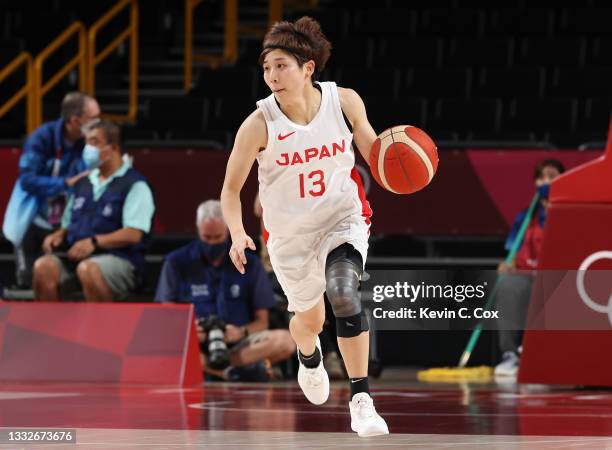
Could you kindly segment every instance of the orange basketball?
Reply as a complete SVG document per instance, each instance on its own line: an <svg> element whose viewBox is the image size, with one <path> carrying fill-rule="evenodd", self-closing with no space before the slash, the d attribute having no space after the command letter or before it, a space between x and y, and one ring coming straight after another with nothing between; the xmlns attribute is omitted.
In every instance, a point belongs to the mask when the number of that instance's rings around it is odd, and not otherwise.
<svg viewBox="0 0 612 450"><path fill-rule="evenodd" d="M408 125L400 125L388 129L382 132L373 144L370 155L370 169L376 181L385 189L398 194L409 194L419 191L429 184L436 172L438 164L438 158L437 147L431 138L422 130L416 127Z"/></svg>

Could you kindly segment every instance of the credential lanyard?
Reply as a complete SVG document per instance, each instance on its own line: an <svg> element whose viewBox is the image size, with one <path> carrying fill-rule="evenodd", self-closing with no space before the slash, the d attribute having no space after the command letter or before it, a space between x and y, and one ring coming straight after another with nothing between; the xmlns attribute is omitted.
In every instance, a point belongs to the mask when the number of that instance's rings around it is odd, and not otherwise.
<svg viewBox="0 0 612 450"><path fill-rule="evenodd" d="M60 146L56 151L56 156L53 165L51 176L55 177L59 176L61 165L62 148Z"/></svg>

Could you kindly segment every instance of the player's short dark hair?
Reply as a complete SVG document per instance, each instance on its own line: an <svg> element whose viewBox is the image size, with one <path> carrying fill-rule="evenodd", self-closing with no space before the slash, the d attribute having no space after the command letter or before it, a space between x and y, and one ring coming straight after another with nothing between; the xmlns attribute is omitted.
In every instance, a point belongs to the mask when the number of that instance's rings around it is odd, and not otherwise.
<svg viewBox="0 0 612 450"><path fill-rule="evenodd" d="M558 160L556 159L547 159L539 162L536 166L534 170L534 179L539 179L542 175L543 171L545 167L553 167L557 169L560 174L564 172L565 168L563 164Z"/></svg>
<svg viewBox="0 0 612 450"><path fill-rule="evenodd" d="M62 101L61 106L61 116L64 121L68 121L71 117L76 116L80 117L84 114L84 110L85 102L89 99L93 99L92 97L82 92L77 91L73 91L65 95Z"/></svg>
<svg viewBox="0 0 612 450"><path fill-rule="evenodd" d="M122 133L120 127L114 122L109 120L101 119L102 120L97 120L88 126L88 133L96 129L101 129L104 135L107 144L112 145L117 145L122 153L123 153Z"/></svg>
<svg viewBox="0 0 612 450"><path fill-rule="evenodd" d="M283 21L275 23L269 30L264 38L262 51L259 58L259 64L262 65L266 55L271 51L277 49L283 50L295 57L300 67L307 61L312 60L315 62L315 71L313 75L317 75L322 72L331 53L331 44L322 32L320 24L315 19L305 16L294 22Z"/></svg>

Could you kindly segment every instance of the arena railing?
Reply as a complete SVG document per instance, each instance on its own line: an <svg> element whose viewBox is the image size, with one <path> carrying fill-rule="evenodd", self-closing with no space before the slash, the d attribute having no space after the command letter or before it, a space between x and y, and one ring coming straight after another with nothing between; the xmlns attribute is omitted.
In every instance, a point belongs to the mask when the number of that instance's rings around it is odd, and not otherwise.
<svg viewBox="0 0 612 450"><path fill-rule="evenodd" d="M237 0L225 0L224 5L224 49L222 54L194 54L193 49L193 32L194 10L203 0L185 0L184 48L184 89L186 93L191 90L193 86L193 61L202 61L206 62L213 68L217 68L221 64L226 62L231 63L235 62L237 58L237 27L238 21L237 4Z"/></svg>
<svg viewBox="0 0 612 450"><path fill-rule="evenodd" d="M139 9L137 0L121 0L91 26L88 32L87 71L87 91L90 95L95 96L95 70L97 65L105 59L120 45L128 39L130 44L129 63L129 102L127 114L103 114L104 117L120 122L133 121L137 118L138 100L138 65L139 43L138 33L139 23ZM102 50L96 52L96 43L99 31L128 6L130 13L129 25Z"/></svg>
<svg viewBox="0 0 612 450"><path fill-rule="evenodd" d="M242 34L251 34L262 40L268 28L278 21L282 20L283 6L283 0L268 0L268 14L267 27L256 26L248 25L238 25L238 32Z"/></svg>
<svg viewBox="0 0 612 450"><path fill-rule="evenodd" d="M86 62L85 27L82 22L76 21L63 32L42 51L34 60L32 90L33 120L32 127L36 128L41 125L43 120L42 105L42 98L69 73L78 64L79 84L79 90L85 90L86 80ZM78 53L69 61L45 83L43 83L43 67L46 60L75 35L78 37Z"/></svg>
<svg viewBox="0 0 612 450"><path fill-rule="evenodd" d="M203 0L185 0L184 47L184 89L186 93L193 88L193 61L200 61L206 62L213 68L217 68L223 63L234 63L238 56L238 33L248 33L263 37L266 28L247 26L239 26L238 21L238 7L237 0L224 0L224 48L222 54L194 54L193 48L194 32L194 10ZM282 19L283 0L268 0L268 26Z"/></svg>
<svg viewBox="0 0 612 450"><path fill-rule="evenodd" d="M29 52L21 52L18 56L13 59L9 64L0 71L0 84L18 69L25 64L26 76L26 80L24 86L9 99L0 106L0 119L17 104L22 98L26 97L26 104L25 115L27 131L29 134L34 130L33 101L33 68L32 57Z"/></svg>

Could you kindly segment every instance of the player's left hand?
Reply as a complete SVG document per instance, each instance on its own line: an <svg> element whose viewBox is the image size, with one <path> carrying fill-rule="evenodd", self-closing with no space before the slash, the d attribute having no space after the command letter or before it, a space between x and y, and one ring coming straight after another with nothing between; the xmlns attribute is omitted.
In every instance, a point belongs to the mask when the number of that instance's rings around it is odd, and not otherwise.
<svg viewBox="0 0 612 450"><path fill-rule="evenodd" d="M256 250L256 247L253 241L245 232L236 237L232 236L232 245L230 249L229 254L230 258L237 269L241 274L245 274L245 267L244 267L247 263L247 259L245 253L246 247L252 250Z"/></svg>
<svg viewBox="0 0 612 450"><path fill-rule="evenodd" d="M76 242L69 250L67 255L70 260L75 261L79 261L89 256L95 251L95 247L92 242L90 238L86 238Z"/></svg>

